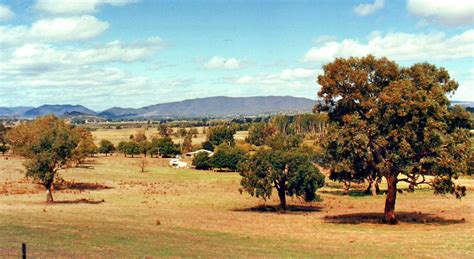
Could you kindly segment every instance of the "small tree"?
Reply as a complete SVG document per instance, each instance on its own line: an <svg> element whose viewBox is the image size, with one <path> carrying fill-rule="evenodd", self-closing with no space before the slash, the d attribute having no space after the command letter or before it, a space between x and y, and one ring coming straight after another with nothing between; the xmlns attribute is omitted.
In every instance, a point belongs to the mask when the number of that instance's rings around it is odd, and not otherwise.
<svg viewBox="0 0 474 259"><path fill-rule="evenodd" d="M191 134L187 134L184 139L182 145L182 152L184 153L191 152L193 148L192 141L192 136Z"/></svg>
<svg viewBox="0 0 474 259"><path fill-rule="evenodd" d="M147 138L144 132L139 132L135 134L133 139L137 142L139 142L137 143L143 142L147 140Z"/></svg>
<svg viewBox="0 0 474 259"><path fill-rule="evenodd" d="M25 164L27 177L32 177L40 181L46 189L47 195L46 203L53 203L53 198L51 189L57 172L73 158L74 152L80 141L82 136L77 129L53 115L38 118L33 121L24 123L16 127L7 134L7 138L14 152L27 158Z"/></svg>
<svg viewBox="0 0 474 259"><path fill-rule="evenodd" d="M186 136L187 136L188 132L187 132L186 128L179 128L176 133L176 136L180 138L182 138Z"/></svg>
<svg viewBox="0 0 474 259"><path fill-rule="evenodd" d="M144 158L143 156L142 160L141 158L138 164L140 168L142 173L146 171L145 170L148 165L148 161L145 156Z"/></svg>
<svg viewBox="0 0 474 259"><path fill-rule="evenodd" d="M193 138L197 138L198 133L199 133L197 128L191 128L188 133L192 135Z"/></svg>
<svg viewBox="0 0 474 259"><path fill-rule="evenodd" d="M302 197L307 201L314 201L317 197L316 190L324 185L324 177L312 163L307 155L301 152L294 150L290 151L274 150L264 150L258 152L254 155L247 156L239 165L239 170L242 177L241 184L246 191L253 196L260 197L264 199L270 198L274 187L277 190L280 201L280 205L281 209L286 210L286 196L298 196Z"/></svg>
<svg viewBox="0 0 474 259"><path fill-rule="evenodd" d="M125 154L130 155L133 159L134 155L137 155L141 153L140 147L138 143L134 141L131 141L127 143L125 147Z"/></svg>
<svg viewBox="0 0 474 259"><path fill-rule="evenodd" d="M208 170L212 168L211 163L211 158L210 158L208 153L206 152L200 152L194 156L192 163L195 167L196 169L201 170Z"/></svg>
<svg viewBox="0 0 474 259"><path fill-rule="evenodd" d="M153 156L158 156L159 154L159 142L160 142L159 138L153 138L151 142L149 142L148 147L148 152L153 159Z"/></svg>
<svg viewBox="0 0 474 259"><path fill-rule="evenodd" d="M100 144L98 150L99 153L101 153L105 154L105 156L114 152L115 150L115 148L113 144L108 140L104 140L106 139L102 140L101 139Z"/></svg>
<svg viewBox="0 0 474 259"><path fill-rule="evenodd" d="M145 141L138 142L139 147L140 151L140 153L144 155L145 158L149 152L149 151L151 147L151 143L149 141L143 140Z"/></svg>
<svg viewBox="0 0 474 259"><path fill-rule="evenodd" d="M126 158L127 153L126 150L126 148L128 143L125 141L121 141L117 146L117 150L123 153Z"/></svg>
<svg viewBox="0 0 474 259"><path fill-rule="evenodd" d="M159 135L163 138L167 138L172 136L171 135L173 134L173 129L168 126L168 125L163 123L158 126Z"/></svg>

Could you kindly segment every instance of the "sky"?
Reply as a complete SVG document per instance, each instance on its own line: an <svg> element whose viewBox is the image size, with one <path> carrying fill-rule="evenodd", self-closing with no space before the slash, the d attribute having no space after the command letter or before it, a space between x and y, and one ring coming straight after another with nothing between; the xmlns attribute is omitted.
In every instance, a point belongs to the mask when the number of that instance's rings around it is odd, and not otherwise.
<svg viewBox="0 0 474 259"><path fill-rule="evenodd" d="M403 66L427 62L446 68L460 86L450 99L474 102L474 0L371 0L351 1L347 0L281 1L258 0L221 1L99 0L0 0L0 106L39 106L43 104L80 104L99 111L115 106L136 108L159 103L214 96L249 96L288 95L316 99L319 88L316 77L322 73L322 66L338 57L364 56L370 53L378 57L385 56Z"/></svg>

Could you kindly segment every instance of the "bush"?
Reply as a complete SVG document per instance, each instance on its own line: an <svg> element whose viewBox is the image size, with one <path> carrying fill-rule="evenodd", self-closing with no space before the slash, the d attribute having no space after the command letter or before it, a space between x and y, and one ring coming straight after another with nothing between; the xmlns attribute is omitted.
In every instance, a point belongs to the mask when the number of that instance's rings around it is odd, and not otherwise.
<svg viewBox="0 0 474 259"><path fill-rule="evenodd" d="M211 142L207 141L203 141L205 142L202 142L202 148L206 150L213 151L214 151L215 147L214 146Z"/></svg>
<svg viewBox="0 0 474 259"><path fill-rule="evenodd" d="M5 145L1 145L0 148L0 154L1 152L3 156L10 148L9 147Z"/></svg>
<svg viewBox="0 0 474 259"><path fill-rule="evenodd" d="M208 153L206 152L199 152L198 155L197 153L193 159L192 163L195 167L196 169L201 170L208 170L212 168L211 163L211 158L210 158Z"/></svg>
<svg viewBox="0 0 474 259"><path fill-rule="evenodd" d="M244 158L245 152L237 147L233 147L224 143L217 147L217 151L214 154L211 159L211 164L213 168L223 169L227 169L235 171L239 162Z"/></svg>

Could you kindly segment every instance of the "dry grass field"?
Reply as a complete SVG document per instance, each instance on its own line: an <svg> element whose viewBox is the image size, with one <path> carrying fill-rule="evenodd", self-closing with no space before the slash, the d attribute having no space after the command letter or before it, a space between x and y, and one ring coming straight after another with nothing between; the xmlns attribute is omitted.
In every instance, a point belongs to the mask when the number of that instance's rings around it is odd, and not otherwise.
<svg viewBox="0 0 474 259"><path fill-rule="evenodd" d="M157 127L144 128L130 127L131 128L113 129L104 129L100 128L91 132L97 145L102 139L110 140L115 146L122 141L128 141L130 136L135 134L139 132L143 132L150 141L154 136L159 137ZM193 145L200 144L206 140L206 134L203 133L203 127L196 127L199 133L196 138L193 138ZM172 140L176 143L180 143L181 139L172 135ZM178 128L173 128L176 133ZM185 128L188 130L191 128Z"/></svg>
<svg viewBox="0 0 474 259"><path fill-rule="evenodd" d="M393 226L378 224L383 211L384 196L373 197L364 195L356 191L349 196L342 196L339 184L331 183L319 191L323 200L309 204L296 199L290 199L291 210L286 213L275 212L274 206L279 202L275 199L264 202L239 191L240 176L236 173L220 173L208 171L182 170L165 167L166 161L153 159L145 173L141 173L137 164L140 158L124 158L120 156L92 158L82 167L61 171L60 176L66 181L57 186L54 195L56 203L52 205L45 205L45 194L42 187L23 179L22 159L15 157L0 157L0 257L19 258L21 242L27 243L28 255L36 257L129 257L161 256L178 257L383 257L474 258L474 178L462 178L469 187L468 196L461 200L446 196L435 196L428 190L399 194L397 202L397 208L400 224Z"/></svg>

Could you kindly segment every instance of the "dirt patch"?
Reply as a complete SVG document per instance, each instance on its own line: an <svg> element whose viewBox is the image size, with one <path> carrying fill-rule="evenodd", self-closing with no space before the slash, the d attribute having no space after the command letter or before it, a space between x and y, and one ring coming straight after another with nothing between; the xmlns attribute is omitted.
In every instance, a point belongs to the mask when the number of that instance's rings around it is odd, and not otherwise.
<svg viewBox="0 0 474 259"><path fill-rule="evenodd" d="M23 194L36 194L42 192L44 192L44 187L40 186L41 185L32 184L28 179L24 178L19 178L21 179L13 180L8 180L0 184L0 195L7 195L12 194L10 195Z"/></svg>

